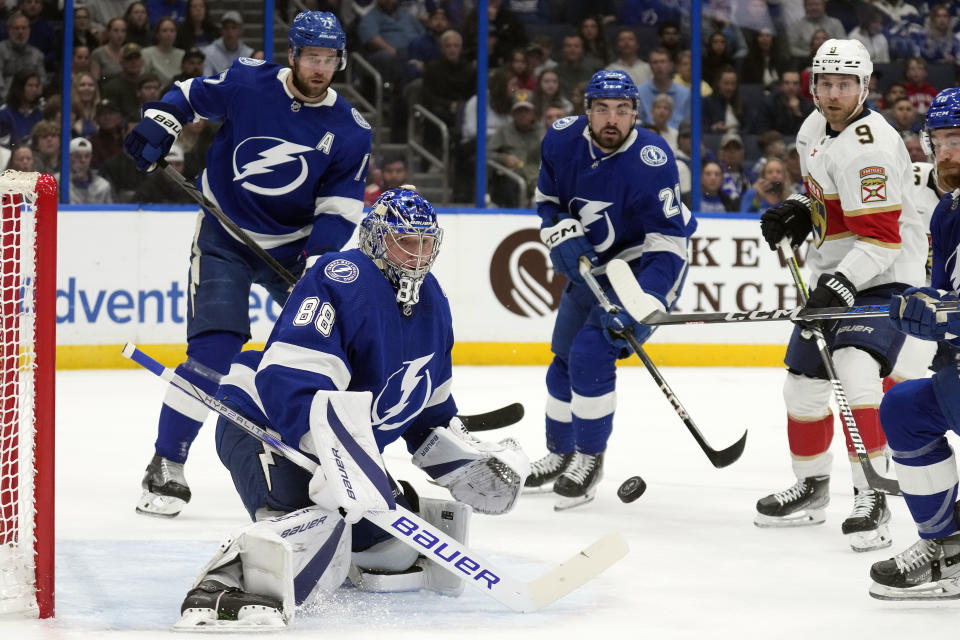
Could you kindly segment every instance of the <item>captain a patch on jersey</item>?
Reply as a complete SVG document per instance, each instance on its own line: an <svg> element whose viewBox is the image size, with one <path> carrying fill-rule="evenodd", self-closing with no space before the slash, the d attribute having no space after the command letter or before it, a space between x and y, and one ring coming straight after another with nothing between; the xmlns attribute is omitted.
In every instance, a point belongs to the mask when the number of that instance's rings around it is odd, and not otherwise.
<svg viewBox="0 0 960 640"><path fill-rule="evenodd" d="M865 168L860 171L861 189L861 199L862 203L885 202L887 199L886 186L887 178L885 167L875 166Z"/></svg>

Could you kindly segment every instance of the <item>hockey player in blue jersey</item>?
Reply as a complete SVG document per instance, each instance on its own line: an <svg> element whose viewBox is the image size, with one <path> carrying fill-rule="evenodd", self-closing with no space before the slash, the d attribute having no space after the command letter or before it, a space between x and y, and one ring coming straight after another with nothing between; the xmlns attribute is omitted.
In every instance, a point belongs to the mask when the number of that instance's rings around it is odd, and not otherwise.
<svg viewBox="0 0 960 640"><path fill-rule="evenodd" d="M335 590L349 574L355 585L380 591L413 590L421 586L456 592L460 581L451 584L434 565L416 566L418 553L360 517L365 510L393 508L393 500L416 510L396 488L392 497L371 481L383 476L381 451L402 436L415 464L448 490L457 502L420 499L420 516L453 526L449 533L464 542L470 507L482 513L501 514L514 507L530 464L512 439L494 443L476 441L460 424L451 390L452 321L447 298L430 270L443 238L432 206L416 192L402 188L385 191L360 226L360 249L323 255L295 286L262 352L248 350L236 356L218 391L218 398L318 461L321 467L313 476L287 459L267 453L262 442L221 418L216 433L217 448L254 523L226 542L200 575L182 606L181 628L218 624L273 624L291 619L295 605L305 602L315 590ZM330 460L330 451L360 462L362 471L350 474L355 501L336 497L342 459Z"/></svg>
<svg viewBox="0 0 960 640"><path fill-rule="evenodd" d="M202 118L223 123L206 155L206 168L196 183L199 189L291 273L303 273L305 257L341 249L362 216L363 191L371 147L371 127L356 109L329 87L333 74L346 63L346 37L335 16L327 12L303 12L296 16L289 31L288 67L240 57L228 70L214 77L196 78L176 83L161 101L145 103L142 118L123 142L139 171L152 172L171 147L184 124ZM194 238L189 273L189 304L187 318L187 360L177 368L177 373L210 393L250 335L248 301L251 282L262 284L280 305L288 296L288 284L249 249L225 230L211 214L203 212ZM137 506L138 513L171 517L177 515L191 496L182 468L208 410L190 404L175 392L166 395L160 413L155 451L142 482L144 492Z"/></svg>
<svg viewBox="0 0 960 640"><path fill-rule="evenodd" d="M548 246L554 270L571 280L562 295L551 343L554 358L547 371L546 435L548 454L533 464L526 484L531 490L552 487L558 498L555 509L569 508L592 500L602 475L603 457L612 428L615 405L616 360L630 354L626 341L611 334L608 328L630 327L641 344L650 336L651 328L636 322L624 312L614 315L603 312L578 271L578 261L583 255L596 265L594 271L611 299L617 300L604 275L604 265L614 257L626 260L656 307L670 310L678 297L687 270L689 239L697 225L690 212L682 203L676 164L668 144L659 136L636 126L637 87L623 71L598 71L585 89L587 116L561 118L550 127L542 143L542 163L535 197L541 221L541 239Z"/></svg>
<svg viewBox="0 0 960 640"><path fill-rule="evenodd" d="M891 388L884 397L880 407L880 417L892 452L897 478L920 536L918 541L891 559L875 563L871 569L871 596L887 600L935 600L960 598L960 505L958 501L958 476L956 458L944 435L949 431L960 434L960 365L955 363L938 370L932 377L907 380ZM928 109L924 134L935 163L935 179L944 194L934 211L930 225L932 261L931 287L912 288L891 299L890 318L897 328L919 338L932 341L946 340L960 347L960 313L946 313L935 308L937 301L956 301L960 292L960 266L957 261L960 247L960 88L951 88L940 92Z"/></svg>

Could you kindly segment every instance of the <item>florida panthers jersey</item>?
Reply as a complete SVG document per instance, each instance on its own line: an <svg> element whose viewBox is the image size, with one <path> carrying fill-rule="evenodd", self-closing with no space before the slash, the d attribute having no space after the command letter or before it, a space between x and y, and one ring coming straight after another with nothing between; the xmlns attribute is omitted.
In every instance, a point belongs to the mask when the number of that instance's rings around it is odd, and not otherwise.
<svg viewBox="0 0 960 640"><path fill-rule="evenodd" d="M912 162L913 178L911 182L911 197L924 229L929 232L932 215L940 200L933 176L933 164L926 162Z"/></svg>
<svg viewBox="0 0 960 640"><path fill-rule="evenodd" d="M841 271L860 290L885 283L896 282L919 286L924 282L924 267L927 245L923 226L911 199L912 167L908 152L896 131L877 113L866 108L838 134L829 128L825 118L815 110L805 120L798 133L797 144L804 181L811 203L814 239L807 259L815 282L821 273Z"/></svg>
<svg viewBox="0 0 960 640"><path fill-rule="evenodd" d="M285 84L291 69L257 60L240 57L228 70L215 77L195 78L177 83L163 98L176 105L193 119L202 118L223 123L206 155L206 167L197 186L263 248L270 249L309 237L305 248L310 255L342 248L362 216L363 193L371 145L371 127L357 110L330 88L321 103L308 104L296 99Z"/></svg>
<svg viewBox="0 0 960 640"><path fill-rule="evenodd" d="M372 419L374 434L380 450L404 434L412 448L420 445L428 429L445 424L458 412L451 393L451 351L454 341L449 303L433 274L427 274L420 291L420 300L409 317L404 315L395 300L395 290L371 259L358 250L324 254L295 286L276 323L263 351L246 351L236 356L227 376L222 379L219 396L229 398L242 411L281 434L285 442L309 452L309 410L316 390L369 391L373 394Z"/></svg>
<svg viewBox="0 0 960 640"><path fill-rule="evenodd" d="M591 140L586 116L560 118L548 130L542 144L542 161L536 194L538 213L548 225L560 214L568 214L580 220L602 266L614 258L640 262L639 282L644 290L657 296L669 309L677 297L688 260L688 240L696 228L696 221L681 200L677 167L672 151L663 138L645 129L635 128L621 147L611 154L603 155Z"/></svg>

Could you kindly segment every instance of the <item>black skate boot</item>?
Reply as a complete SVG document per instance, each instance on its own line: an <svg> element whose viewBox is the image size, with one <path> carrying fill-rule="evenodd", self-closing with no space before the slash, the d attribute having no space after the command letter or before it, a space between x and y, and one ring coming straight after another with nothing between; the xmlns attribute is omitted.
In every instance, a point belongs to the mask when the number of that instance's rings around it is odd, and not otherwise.
<svg viewBox="0 0 960 640"><path fill-rule="evenodd" d="M602 478L603 453L592 455L575 452L570 461L553 485L553 490L558 496L554 509L558 511L568 509L593 500L596 494L597 486Z"/></svg>
<svg viewBox="0 0 960 640"><path fill-rule="evenodd" d="M573 457L574 453L564 454L549 453L531 464L530 473L525 480L524 487L524 492L542 492L551 490L553 483L566 467Z"/></svg>
<svg viewBox="0 0 960 640"><path fill-rule="evenodd" d="M825 508L829 502L829 476L814 476L801 479L789 489L769 495L759 500L756 505L757 513L753 523L759 527L784 527L816 525L825 522Z"/></svg>
<svg viewBox="0 0 960 640"><path fill-rule="evenodd" d="M869 591L872 597L883 600L943 600L960 599L960 533L937 539L922 539L892 558L872 564L870 575L874 582Z"/></svg>
<svg viewBox="0 0 960 640"><path fill-rule="evenodd" d="M136 507L137 513L153 516L164 517L173 517L179 514L183 507L191 499L191 493L184 476L183 464L173 462L155 454L147 467L142 482L143 494Z"/></svg>
<svg viewBox="0 0 960 640"><path fill-rule="evenodd" d="M892 538L890 534L888 525L891 515L884 493L871 489L861 490L854 487L854 506L852 512L842 524L842 533L847 536L852 549L859 552L869 551L889 547L892 543Z"/></svg>
<svg viewBox="0 0 960 640"><path fill-rule="evenodd" d="M181 620L175 625L175 629L186 629L211 626L226 627L251 627L260 626L283 627L287 624L282 611L283 606L280 601L272 597L244 592L240 588L231 587L212 579L206 579L188 593L181 607Z"/></svg>

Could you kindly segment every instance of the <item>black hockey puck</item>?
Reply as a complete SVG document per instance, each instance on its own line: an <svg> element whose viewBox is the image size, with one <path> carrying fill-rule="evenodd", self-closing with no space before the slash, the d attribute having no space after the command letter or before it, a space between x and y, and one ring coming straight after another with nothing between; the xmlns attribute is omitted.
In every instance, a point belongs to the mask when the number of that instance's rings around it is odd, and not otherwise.
<svg viewBox="0 0 960 640"><path fill-rule="evenodd" d="M620 500L625 503L629 503L634 501L644 493L647 487L645 481L639 476L633 476L624 481L618 489L617 494Z"/></svg>

